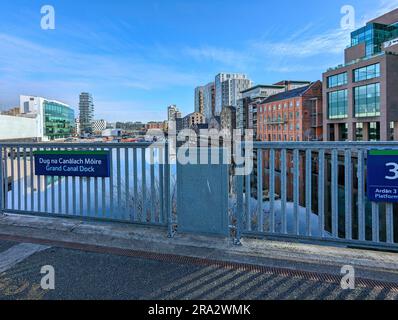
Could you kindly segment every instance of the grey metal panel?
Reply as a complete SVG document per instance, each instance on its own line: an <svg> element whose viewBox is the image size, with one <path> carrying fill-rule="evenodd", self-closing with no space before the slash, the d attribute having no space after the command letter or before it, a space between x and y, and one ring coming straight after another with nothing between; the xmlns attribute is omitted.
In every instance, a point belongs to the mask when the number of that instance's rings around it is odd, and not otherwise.
<svg viewBox="0 0 398 320"><path fill-rule="evenodd" d="M228 165L221 164L217 165L205 164L192 164L182 165L177 163L177 200L179 231L195 233L214 234L225 236L229 235L228 220ZM198 153L198 157L203 152L209 152L203 148ZM207 198L207 202L202 200Z"/></svg>

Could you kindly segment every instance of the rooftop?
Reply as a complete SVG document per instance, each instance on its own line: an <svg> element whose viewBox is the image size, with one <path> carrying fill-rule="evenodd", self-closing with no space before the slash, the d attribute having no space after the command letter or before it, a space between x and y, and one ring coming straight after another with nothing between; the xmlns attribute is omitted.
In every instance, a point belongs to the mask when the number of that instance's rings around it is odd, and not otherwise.
<svg viewBox="0 0 398 320"><path fill-rule="evenodd" d="M270 88L283 89L284 87L284 85L257 85L248 89L246 89L240 92L242 93L246 93L259 88Z"/></svg>
<svg viewBox="0 0 398 320"><path fill-rule="evenodd" d="M261 102L263 103L270 103L276 101L284 100L302 96L312 85L312 83L309 85L295 89L277 94L273 95L266 99Z"/></svg>

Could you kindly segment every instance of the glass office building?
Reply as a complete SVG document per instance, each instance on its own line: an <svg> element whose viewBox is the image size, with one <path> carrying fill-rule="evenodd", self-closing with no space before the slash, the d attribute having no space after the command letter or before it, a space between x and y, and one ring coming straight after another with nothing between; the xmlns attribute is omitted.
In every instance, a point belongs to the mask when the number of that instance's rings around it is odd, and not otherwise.
<svg viewBox="0 0 398 320"><path fill-rule="evenodd" d="M366 56L368 57L381 52L383 43L390 40L398 37L398 24L388 25L381 24L377 23L370 23L363 27L351 33L351 46L355 46L359 44L365 43L366 51Z"/></svg>
<svg viewBox="0 0 398 320"><path fill-rule="evenodd" d="M323 119L324 135L324 141L339 141L343 140L354 141L380 141L398 140L398 113L397 109L398 93L396 86L398 82L398 8L368 22L365 26L351 33L351 42L349 47L344 50L344 64L329 69L323 75L323 112L325 116Z"/></svg>
<svg viewBox="0 0 398 320"><path fill-rule="evenodd" d="M66 138L73 136L74 124L74 112L71 108L66 105L53 101L43 101L44 123L44 135L50 140Z"/></svg>

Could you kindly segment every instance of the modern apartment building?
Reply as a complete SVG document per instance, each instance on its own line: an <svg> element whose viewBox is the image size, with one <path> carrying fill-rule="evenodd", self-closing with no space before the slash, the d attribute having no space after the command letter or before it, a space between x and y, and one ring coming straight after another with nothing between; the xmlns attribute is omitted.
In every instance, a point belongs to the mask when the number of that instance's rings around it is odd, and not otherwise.
<svg viewBox="0 0 398 320"><path fill-rule="evenodd" d="M28 96L20 95L20 112L21 116L29 118L37 118L37 135L40 140L53 140L67 138L73 135L75 124L73 109L68 105L58 101L34 96Z"/></svg>
<svg viewBox="0 0 398 320"><path fill-rule="evenodd" d="M194 104L195 102L194 108L195 112L198 112L204 114L204 92L205 88L204 86L200 86L196 88L195 89L195 99Z"/></svg>
<svg viewBox="0 0 398 320"><path fill-rule="evenodd" d="M257 123L257 103L275 94L280 93L285 91L285 86L281 85L258 85L246 90L241 92L242 98L238 100L236 111L236 124L237 128L242 130L242 134L245 129L254 129L256 137Z"/></svg>
<svg viewBox="0 0 398 320"><path fill-rule="evenodd" d="M182 118L181 113L176 105L170 105L168 108L168 121L176 121L177 118Z"/></svg>
<svg viewBox="0 0 398 320"><path fill-rule="evenodd" d="M204 99L203 100L203 104L204 108L203 113L205 115L206 121L208 121L214 116L215 110L215 84L216 83L212 82L203 87L203 95Z"/></svg>
<svg viewBox="0 0 398 320"><path fill-rule="evenodd" d="M335 141L379 141L398 140L398 92L397 88L398 78L398 8L367 23L367 25L351 33L351 46L345 50L345 64L328 70L323 76L323 103L324 125L324 140Z"/></svg>
<svg viewBox="0 0 398 320"><path fill-rule="evenodd" d="M237 106L238 100L242 97L241 92L251 87L252 87L252 81L244 74L221 73L216 76L215 81L215 115L220 115L223 107L226 106Z"/></svg>
<svg viewBox="0 0 398 320"><path fill-rule="evenodd" d="M259 103L257 109L257 139L261 141L303 141L322 140L322 81L317 81L309 85L288 91L273 95Z"/></svg>
<svg viewBox="0 0 398 320"><path fill-rule="evenodd" d="M94 111L94 107L93 98L91 94L85 92L80 94L79 101L79 110L80 130L81 134L89 134L93 133Z"/></svg>

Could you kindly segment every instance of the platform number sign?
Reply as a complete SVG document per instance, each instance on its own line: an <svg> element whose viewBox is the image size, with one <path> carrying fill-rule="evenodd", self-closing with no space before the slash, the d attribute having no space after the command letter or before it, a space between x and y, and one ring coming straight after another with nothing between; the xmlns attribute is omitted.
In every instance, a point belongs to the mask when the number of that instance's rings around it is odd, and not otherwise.
<svg viewBox="0 0 398 320"><path fill-rule="evenodd" d="M375 202L398 203L398 150L372 150L368 152L367 167L367 192L369 200Z"/></svg>

